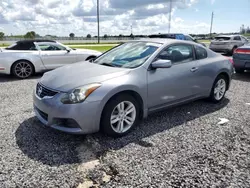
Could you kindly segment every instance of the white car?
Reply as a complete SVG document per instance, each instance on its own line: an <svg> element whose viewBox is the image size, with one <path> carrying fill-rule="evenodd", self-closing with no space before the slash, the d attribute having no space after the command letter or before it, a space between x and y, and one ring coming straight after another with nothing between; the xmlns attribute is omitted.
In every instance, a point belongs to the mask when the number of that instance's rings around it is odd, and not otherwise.
<svg viewBox="0 0 250 188"><path fill-rule="evenodd" d="M97 51L84 49L73 49L63 45L55 41L47 40L22 40L24 41L19 41L4 49L0 49L0 73L7 74L12 74L17 77L22 79L30 77L33 73L42 72L54 69L65 65L75 63L81 61L87 61L97 57L102 53Z"/></svg>

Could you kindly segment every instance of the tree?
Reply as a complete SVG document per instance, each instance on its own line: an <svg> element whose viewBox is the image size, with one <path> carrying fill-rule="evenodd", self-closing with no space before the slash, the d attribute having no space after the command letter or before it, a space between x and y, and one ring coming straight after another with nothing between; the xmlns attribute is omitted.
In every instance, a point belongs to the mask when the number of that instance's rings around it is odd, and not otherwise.
<svg viewBox="0 0 250 188"><path fill-rule="evenodd" d="M4 39L3 38L5 34L2 32L0 32L0 39Z"/></svg>
<svg viewBox="0 0 250 188"><path fill-rule="evenodd" d="M75 36L75 34L74 33L70 33L69 36L70 38L74 38Z"/></svg>
<svg viewBox="0 0 250 188"><path fill-rule="evenodd" d="M105 41L108 37L108 35L106 33L104 36Z"/></svg>
<svg viewBox="0 0 250 188"><path fill-rule="evenodd" d="M246 30L246 33L250 33L250 30L249 25Z"/></svg>
<svg viewBox="0 0 250 188"><path fill-rule="evenodd" d="M131 32L130 36L133 40L134 38L134 36Z"/></svg>
<svg viewBox="0 0 250 188"><path fill-rule="evenodd" d="M87 34L87 38L91 38L92 37L91 34Z"/></svg>
<svg viewBox="0 0 250 188"><path fill-rule="evenodd" d="M31 32L27 32L24 36L24 38L33 39L35 38L36 34L34 31L29 31Z"/></svg>

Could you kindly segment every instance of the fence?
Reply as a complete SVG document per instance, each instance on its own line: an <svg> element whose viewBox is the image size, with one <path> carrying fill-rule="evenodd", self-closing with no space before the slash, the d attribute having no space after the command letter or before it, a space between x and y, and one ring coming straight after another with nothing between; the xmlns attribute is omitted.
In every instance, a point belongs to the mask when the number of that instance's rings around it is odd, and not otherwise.
<svg viewBox="0 0 250 188"><path fill-rule="evenodd" d="M76 37L72 38L66 37L58 37L54 38L50 37L44 37L42 38L34 38L36 39L40 39L55 40L62 43L68 43L66 44L75 43L97 43L98 41L99 40L95 37L90 38L82 37ZM140 39L139 37L132 38L130 37L113 37L103 38L104 37L100 38L100 43L112 43L127 42L125 41ZM19 38L7 37L0 40L0 44L11 44L15 42L15 41L24 40L26 39L22 38Z"/></svg>

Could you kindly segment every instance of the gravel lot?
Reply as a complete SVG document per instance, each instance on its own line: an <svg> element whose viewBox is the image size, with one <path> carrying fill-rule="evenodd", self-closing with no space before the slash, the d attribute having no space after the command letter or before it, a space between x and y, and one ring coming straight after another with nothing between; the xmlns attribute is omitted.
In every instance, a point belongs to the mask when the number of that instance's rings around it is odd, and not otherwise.
<svg viewBox="0 0 250 188"><path fill-rule="evenodd" d="M44 127L35 119L32 107L32 91L40 75L34 77L28 80L16 80L12 77L0 75L0 187L88 187L92 185L99 187L231 187L250 187L250 103L250 86L250 73L235 77L224 101L220 105L211 104L205 101L200 101L154 114L144 121L128 136L118 139L108 138L98 133L93 135L83 136L75 136L64 134ZM223 125L218 125L219 118L226 118L230 121Z"/></svg>

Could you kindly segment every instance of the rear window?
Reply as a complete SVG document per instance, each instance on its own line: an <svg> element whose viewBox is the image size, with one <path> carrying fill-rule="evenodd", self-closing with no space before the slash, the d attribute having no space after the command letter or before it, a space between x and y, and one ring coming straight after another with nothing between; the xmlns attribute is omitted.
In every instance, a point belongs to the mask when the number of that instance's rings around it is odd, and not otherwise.
<svg viewBox="0 0 250 188"><path fill-rule="evenodd" d="M215 40L224 41L230 40L232 38L228 37L215 37Z"/></svg>

